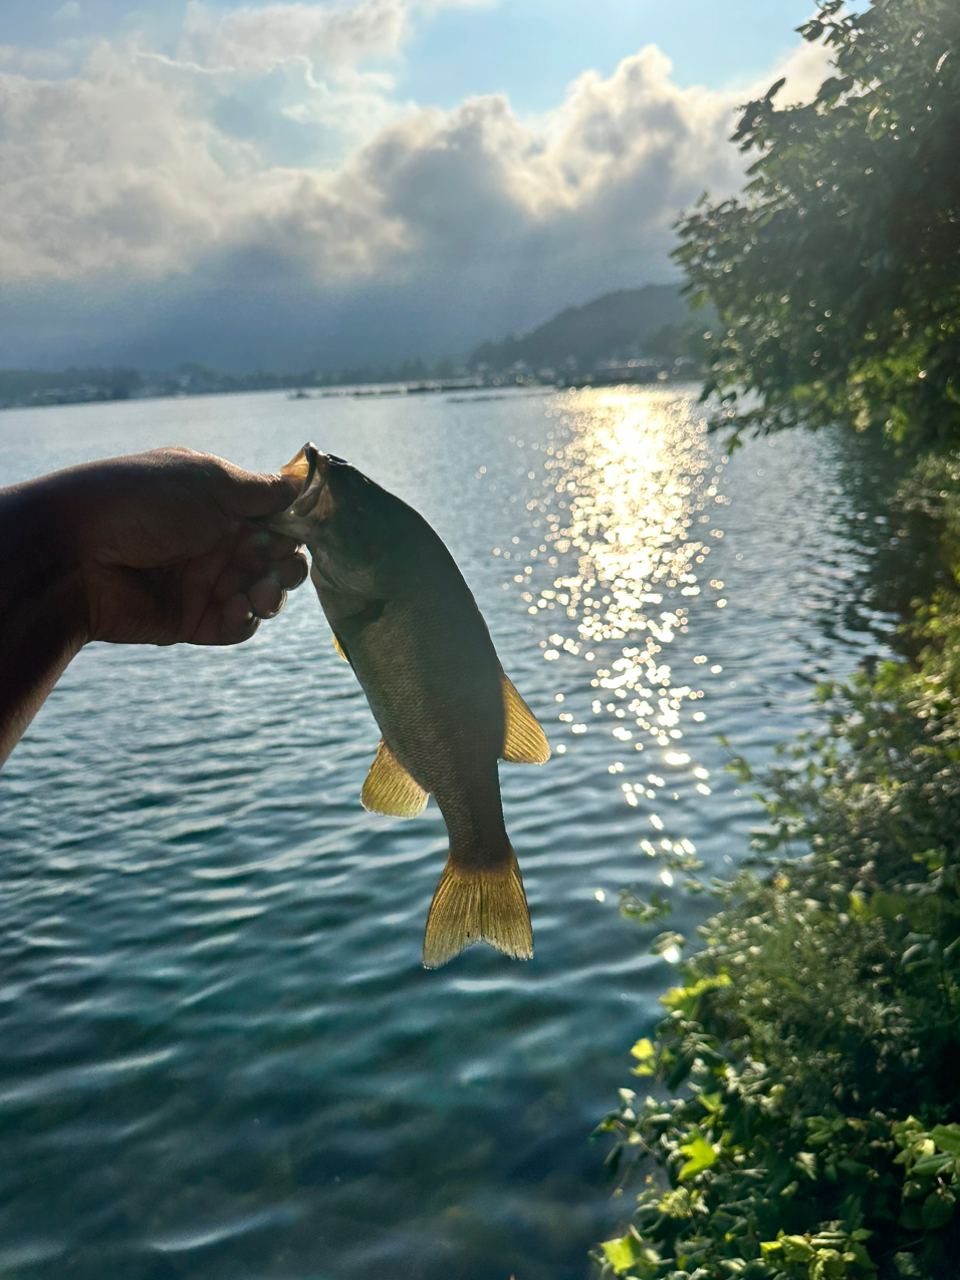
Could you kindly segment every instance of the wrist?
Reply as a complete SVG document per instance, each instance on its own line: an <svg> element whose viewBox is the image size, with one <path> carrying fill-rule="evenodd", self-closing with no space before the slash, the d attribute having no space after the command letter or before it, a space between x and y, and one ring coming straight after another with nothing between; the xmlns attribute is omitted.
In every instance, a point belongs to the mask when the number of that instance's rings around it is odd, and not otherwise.
<svg viewBox="0 0 960 1280"><path fill-rule="evenodd" d="M0 491L0 649L8 662L17 657L16 666L43 666L66 654L64 666L89 638L86 597L84 589L77 534L59 506L53 477Z"/></svg>
<svg viewBox="0 0 960 1280"><path fill-rule="evenodd" d="M41 480L0 491L0 765L5 759L72 658L88 639L87 608L75 538L57 510L55 495L47 481Z"/></svg>

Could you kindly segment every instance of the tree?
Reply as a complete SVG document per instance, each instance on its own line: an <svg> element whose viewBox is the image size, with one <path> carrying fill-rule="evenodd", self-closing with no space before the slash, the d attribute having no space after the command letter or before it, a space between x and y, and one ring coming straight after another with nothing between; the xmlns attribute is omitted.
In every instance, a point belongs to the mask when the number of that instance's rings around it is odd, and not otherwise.
<svg viewBox="0 0 960 1280"><path fill-rule="evenodd" d="M712 336L711 373L704 395L720 394L722 422L738 433L846 420L861 429L879 425L904 448L920 450L960 444L960 9L957 0L874 0L862 14L845 14L840 0L821 0L817 17L799 29L806 40L828 45L834 70L811 103L776 107L783 80L745 108L733 141L756 155L743 196L711 205L706 198L678 223L682 243L673 256L685 267L694 301L712 301L721 320Z"/></svg>

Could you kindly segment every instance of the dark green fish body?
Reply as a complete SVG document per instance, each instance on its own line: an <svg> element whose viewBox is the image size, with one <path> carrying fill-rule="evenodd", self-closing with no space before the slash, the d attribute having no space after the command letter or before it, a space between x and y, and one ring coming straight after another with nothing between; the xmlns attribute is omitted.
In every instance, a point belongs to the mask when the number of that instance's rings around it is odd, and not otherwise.
<svg viewBox="0 0 960 1280"><path fill-rule="evenodd" d="M550 752L541 728L504 674L486 626L467 584L440 538L416 511L339 459L329 458L308 444L286 470L302 480L302 494L287 513L271 520L271 527L305 541L313 559L312 580L341 652L351 663L384 736L362 793L363 804L373 811L410 817L422 811L430 793L435 796L450 835L450 856L428 916L423 962L430 968L444 963L469 943L483 939L518 959L532 956L532 935L519 869L505 829L499 788L498 759L545 761Z"/></svg>

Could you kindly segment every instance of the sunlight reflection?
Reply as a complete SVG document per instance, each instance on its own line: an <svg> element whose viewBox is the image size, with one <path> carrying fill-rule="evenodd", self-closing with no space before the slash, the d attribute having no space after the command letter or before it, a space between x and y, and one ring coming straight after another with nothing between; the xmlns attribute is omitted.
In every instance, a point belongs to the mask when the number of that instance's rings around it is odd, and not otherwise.
<svg viewBox="0 0 960 1280"><path fill-rule="evenodd" d="M641 774L640 751L654 749L657 771L619 784L626 805L643 808L665 790L672 800L681 781L705 796L707 771L697 766L683 746L685 716L705 719L695 705L704 696L694 677L709 659L697 654L687 678L675 679L669 646L690 630L691 618L723 603L715 598L723 583L709 577L710 543L723 536L716 510L727 502L716 485L725 460L716 462L691 396L674 392L611 391L568 392L547 410L559 420L544 460L542 496L526 504L542 540L527 553L511 546L512 559L525 561L513 574L532 616L543 617L542 657L549 662L584 660L592 667L590 715L558 708L558 720L572 736L598 731L610 733L623 757L607 766L610 774ZM663 839L670 862L689 860L694 849ZM648 820L658 833L664 831L664 819L648 812Z"/></svg>

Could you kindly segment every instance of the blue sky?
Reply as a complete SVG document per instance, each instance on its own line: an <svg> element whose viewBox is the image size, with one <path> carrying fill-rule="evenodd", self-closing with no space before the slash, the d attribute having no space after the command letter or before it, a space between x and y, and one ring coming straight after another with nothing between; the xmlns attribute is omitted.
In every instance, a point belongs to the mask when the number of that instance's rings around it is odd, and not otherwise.
<svg viewBox="0 0 960 1280"><path fill-rule="evenodd" d="M793 30L813 12L811 0L676 0L595 0L504 0L439 10L419 16L413 38L394 64L399 92L422 104L451 107L468 95L505 91L520 111L545 111L555 104L567 84L589 66L608 76L625 55L654 42L671 58L678 84L700 83L717 89L750 83L798 43ZM48 48L68 38L115 37L135 31L148 33L157 46L172 50L183 27L185 0L158 0L137 6L123 0L31 0L30 4L7 0L0 15L0 43ZM209 7L223 12L236 7L222 0L211 0Z"/></svg>
<svg viewBox="0 0 960 1280"><path fill-rule="evenodd" d="M671 278L672 223L706 189L723 196L740 186L743 163L727 141L737 105L785 71L794 98L810 93L824 73L823 51L805 45L793 31L812 9L793 0L674 0L299 0L241 4L228 0L149 0L136 8L117 0L6 0L0 12L0 282L6 302L0 321L0 366L82 359L161 365L185 358L209 359L226 367L343 363L463 350L482 338L529 327L558 308L615 288Z"/></svg>
<svg viewBox="0 0 960 1280"><path fill-rule="evenodd" d="M609 76L626 53L656 43L673 61L675 80L684 86L699 83L716 88L749 84L798 43L793 30L813 11L809 0L759 3L754 0L677 0L676 4L657 0L511 0L477 9L443 10L426 23L407 55L401 85L419 100L449 107L466 94L505 91L519 110L544 111L557 103L566 85L588 67Z"/></svg>

